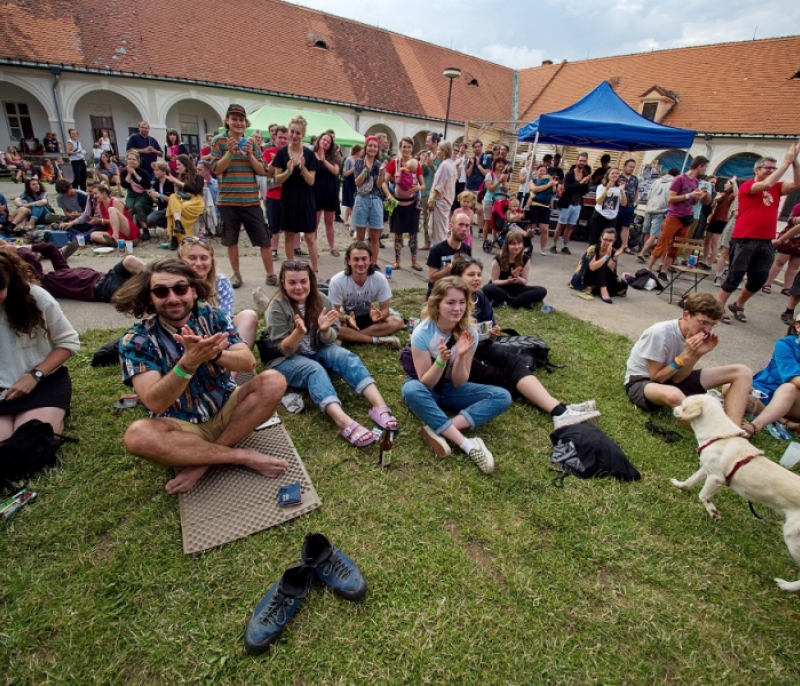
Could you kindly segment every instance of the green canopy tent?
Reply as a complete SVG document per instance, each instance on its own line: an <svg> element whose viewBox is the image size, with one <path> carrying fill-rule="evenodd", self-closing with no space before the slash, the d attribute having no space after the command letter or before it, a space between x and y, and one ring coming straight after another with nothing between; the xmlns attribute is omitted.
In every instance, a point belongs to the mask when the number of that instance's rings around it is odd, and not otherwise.
<svg viewBox="0 0 800 686"><path fill-rule="evenodd" d="M336 143L344 148L350 147L356 143L364 144L365 137L353 129L340 115L303 111L298 108L291 109L268 106L264 106L247 117L251 125L246 131L246 135L251 135L253 130L260 129L266 136L269 124L288 125L291 118L299 114L307 120L307 134L305 140L309 141L312 136L317 136L330 129L335 132Z"/></svg>

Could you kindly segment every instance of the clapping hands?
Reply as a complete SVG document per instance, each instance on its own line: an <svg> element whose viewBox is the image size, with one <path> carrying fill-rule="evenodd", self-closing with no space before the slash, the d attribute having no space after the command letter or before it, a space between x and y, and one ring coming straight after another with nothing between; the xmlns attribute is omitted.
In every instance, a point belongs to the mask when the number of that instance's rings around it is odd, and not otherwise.
<svg viewBox="0 0 800 686"><path fill-rule="evenodd" d="M323 308L318 319L318 326L320 331L323 332L328 330L338 318L338 312L334 309L328 311L327 308Z"/></svg>

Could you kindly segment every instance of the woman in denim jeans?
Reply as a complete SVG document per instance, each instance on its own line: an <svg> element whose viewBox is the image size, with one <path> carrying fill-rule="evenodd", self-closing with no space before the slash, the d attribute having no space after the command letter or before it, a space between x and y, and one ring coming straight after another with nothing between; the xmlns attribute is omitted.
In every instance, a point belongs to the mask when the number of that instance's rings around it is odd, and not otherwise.
<svg viewBox="0 0 800 686"><path fill-rule="evenodd" d="M380 193L381 180L383 176L383 167L378 159L379 149L379 142L376 136L368 136L365 141L365 150L363 158L357 159L354 165L354 176L356 188L356 192L351 219L351 226L355 227L357 241L364 241L369 228L369 242L372 250L373 264L377 264L380 246L380 237L383 230L383 205Z"/></svg>
<svg viewBox="0 0 800 686"><path fill-rule="evenodd" d="M470 383L468 379L478 341L478 333L470 313L472 307L466 283L460 277L446 277L436 282L422 314L422 320L414 330L411 340L411 351L416 378L407 378L402 390L403 400L414 415L423 421L422 437L439 458L452 454L446 438L459 446L484 474L492 473L495 459L481 438L465 438L463 430L476 427L498 416L510 406L512 399L508 391L499 387ZM444 410L455 410L459 413L451 421Z"/></svg>
<svg viewBox="0 0 800 686"><path fill-rule="evenodd" d="M312 399L335 423L340 430L340 435L355 447L364 447L376 441L375 435L344 412L329 375L334 374L342 378L352 389L370 402L369 417L385 430L397 431L398 424L377 388L376 383L355 353L333 344L338 337L339 325L338 312L333 308L329 299L318 291L316 278L307 261L285 261L281 267L278 292L270 304L266 314L268 334L282 355L266 364L285 376L288 386L307 390Z"/></svg>

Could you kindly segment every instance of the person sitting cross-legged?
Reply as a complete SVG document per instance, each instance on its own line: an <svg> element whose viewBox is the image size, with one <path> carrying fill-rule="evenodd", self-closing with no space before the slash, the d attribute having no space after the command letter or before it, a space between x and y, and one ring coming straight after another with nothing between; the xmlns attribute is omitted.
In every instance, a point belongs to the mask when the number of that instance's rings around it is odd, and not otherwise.
<svg viewBox="0 0 800 686"><path fill-rule="evenodd" d="M716 347L720 340L713 331L723 316L722 306L710 293L693 293L685 298L682 318L657 323L646 329L635 344L628 358L625 379L626 392L632 403L642 409L652 411L662 406L677 407L687 396L701 394L712 388L728 384L725 399L725 412L737 425L741 423L750 396L752 373L746 365L734 364L700 370L695 368L700 359Z"/></svg>
<svg viewBox="0 0 800 686"><path fill-rule="evenodd" d="M336 274L331 278L329 286L329 297L336 311L340 313L339 339L346 343L376 344L399 348L401 343L393 334L404 328L404 323L401 317L389 314L389 300L392 294L387 278L372 264L372 253L370 245L363 241L354 241L348 248L345 254L345 270Z"/></svg>
<svg viewBox="0 0 800 686"><path fill-rule="evenodd" d="M119 311L141 319L121 338L120 347L124 383L132 386L151 417L136 421L127 429L123 440L129 452L157 464L181 469L180 473L166 484L167 493L188 492L210 467L217 464L234 464L248 467L268 477L277 477L287 469L287 462L249 449L234 447L250 432L273 415L286 388L284 377L274 371L266 371L240 387L231 382L230 371L253 371L257 363L248 346L242 341L231 319L219 309L197 302L208 299L208 285L187 265L175 259L164 259L150 263L115 294L113 301Z"/></svg>

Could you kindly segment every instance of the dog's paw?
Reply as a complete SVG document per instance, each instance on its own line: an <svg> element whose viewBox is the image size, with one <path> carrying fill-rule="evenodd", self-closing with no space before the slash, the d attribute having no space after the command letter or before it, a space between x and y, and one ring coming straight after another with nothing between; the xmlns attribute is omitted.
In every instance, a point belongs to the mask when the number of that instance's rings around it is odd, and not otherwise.
<svg viewBox="0 0 800 686"><path fill-rule="evenodd" d="M795 592L800 591L800 581L788 582L780 578L774 578L775 581L782 590L790 592Z"/></svg>
<svg viewBox="0 0 800 686"><path fill-rule="evenodd" d="M706 509L713 520L718 522L721 521L721 515L720 513L713 503L706 503L705 506Z"/></svg>

